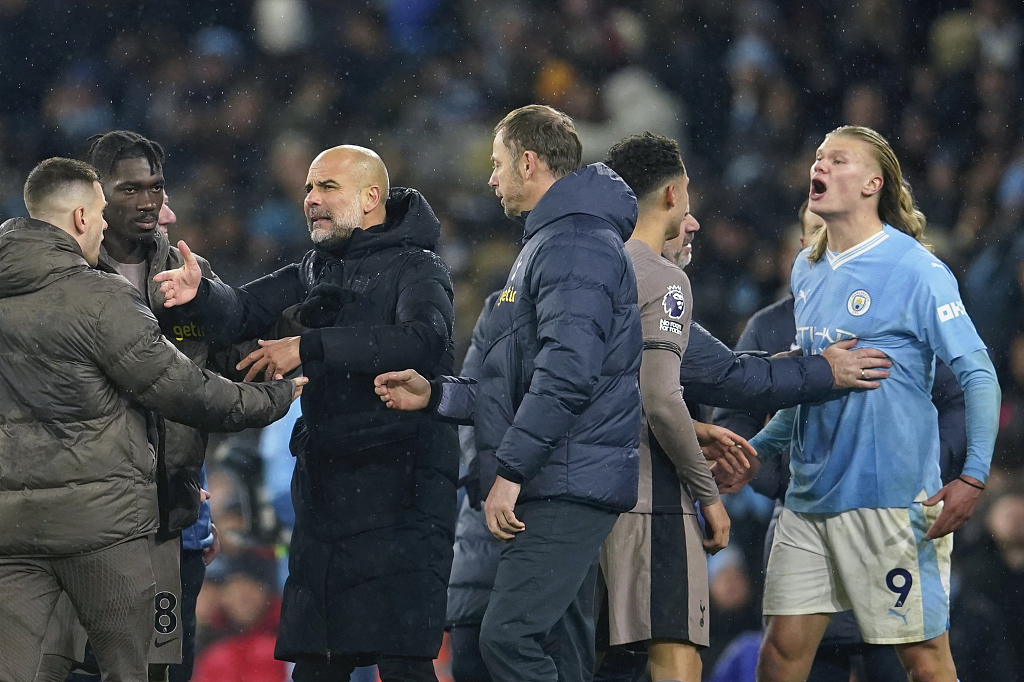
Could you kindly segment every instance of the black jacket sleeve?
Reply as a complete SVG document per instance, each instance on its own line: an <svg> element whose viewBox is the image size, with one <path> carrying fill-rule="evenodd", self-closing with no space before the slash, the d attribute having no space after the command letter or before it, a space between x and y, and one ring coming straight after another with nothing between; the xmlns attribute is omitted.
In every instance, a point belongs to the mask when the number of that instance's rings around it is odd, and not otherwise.
<svg viewBox="0 0 1024 682"><path fill-rule="evenodd" d="M447 349L453 333L454 317L452 285L447 268L437 255L422 251L416 258L407 263L400 274L399 291L394 325L375 325L357 324L349 326L312 329L301 334L300 353L303 363L313 359L323 361L326 367L336 371L350 371L373 374L410 368L429 376Z"/></svg>
<svg viewBox="0 0 1024 682"><path fill-rule="evenodd" d="M282 313L289 307L303 301L307 294L302 278L300 264L292 264L238 288L232 287L222 282L203 278L196 298L183 307L183 312L201 320L210 343L229 344L238 343L259 337L277 322Z"/></svg>
<svg viewBox="0 0 1024 682"><path fill-rule="evenodd" d="M804 402L819 400L827 396L832 386L832 373L827 361L822 357L768 358L750 354L734 353L694 321L690 328L690 342L680 366L680 381L683 385L688 399L712 406L755 410L766 413ZM738 343L737 350L763 350L756 348L742 348ZM763 418L756 428L763 426Z"/></svg>
<svg viewBox="0 0 1024 682"><path fill-rule="evenodd" d="M932 400L938 410L938 423L940 442L940 458L941 480L945 485L960 475L966 459L967 449L966 415L964 394L952 370L940 360L936 358L936 367L932 395Z"/></svg>

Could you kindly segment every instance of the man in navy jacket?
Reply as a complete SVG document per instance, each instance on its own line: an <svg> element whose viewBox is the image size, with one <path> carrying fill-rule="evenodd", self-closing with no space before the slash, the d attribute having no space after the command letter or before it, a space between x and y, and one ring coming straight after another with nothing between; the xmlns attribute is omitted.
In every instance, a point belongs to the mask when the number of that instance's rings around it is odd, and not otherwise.
<svg viewBox="0 0 1024 682"><path fill-rule="evenodd" d="M504 542L493 591L481 627L480 649L493 680L586 680L593 669L593 599L599 549L619 514L635 506L638 488L638 435L641 416L638 377L642 344L634 274L623 245L634 227L638 206L630 188L603 163L579 169L582 149L571 119L550 107L533 105L510 112L495 128L490 182L509 216L525 219L525 244L485 325L481 368L476 381L443 378L429 383L410 370L377 376L377 392L390 408L434 410L441 416L474 423L485 514L490 531Z"/></svg>

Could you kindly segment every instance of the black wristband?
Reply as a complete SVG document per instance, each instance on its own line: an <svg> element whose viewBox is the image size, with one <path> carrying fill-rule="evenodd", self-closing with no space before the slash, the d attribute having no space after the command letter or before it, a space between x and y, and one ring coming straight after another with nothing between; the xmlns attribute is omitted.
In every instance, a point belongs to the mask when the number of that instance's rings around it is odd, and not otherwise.
<svg viewBox="0 0 1024 682"><path fill-rule="evenodd" d="M976 489L981 490L985 490L985 486L976 484L963 478L962 476L958 476L957 479L958 480Z"/></svg>
<svg viewBox="0 0 1024 682"><path fill-rule="evenodd" d="M435 380L428 380L431 390L431 391L427 406L423 409L429 414L433 414L437 408L443 395L443 389L442 382Z"/></svg>

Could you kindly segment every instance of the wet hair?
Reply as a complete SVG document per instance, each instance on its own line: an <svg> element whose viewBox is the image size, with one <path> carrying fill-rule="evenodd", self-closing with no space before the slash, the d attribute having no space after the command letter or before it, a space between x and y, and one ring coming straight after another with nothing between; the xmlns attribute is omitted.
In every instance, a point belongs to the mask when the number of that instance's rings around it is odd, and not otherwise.
<svg viewBox="0 0 1024 682"><path fill-rule="evenodd" d="M66 192L76 185L92 187L94 182L99 182L99 176L95 168L84 162L68 158L54 157L40 162L29 174L23 187L23 199L30 215L34 217L43 207L48 199L59 192Z"/></svg>
<svg viewBox="0 0 1024 682"><path fill-rule="evenodd" d="M686 173L677 142L669 138L647 132L640 135L635 135L625 138L610 148L605 163L615 171L632 189L638 200L642 201L652 192L658 189L667 181Z"/></svg>
<svg viewBox="0 0 1024 682"><path fill-rule="evenodd" d="M504 144L514 162L526 151L534 151L555 177L559 178L580 169L582 164L582 145L576 131L574 122L569 116L549 106L532 104L522 107L507 114L494 128L494 134L502 133Z"/></svg>
<svg viewBox="0 0 1024 682"><path fill-rule="evenodd" d="M882 171L883 185L879 193L878 216L884 222L913 237L924 246L931 249L924 241L926 218L916 207L909 184L903 176L899 162L891 146L884 137L872 129L861 126L842 126L829 133L826 137L837 136L847 137L867 143L871 149L872 154ZM812 249L808 256L810 262L815 263L821 260L827 247L827 230L820 230L812 239Z"/></svg>
<svg viewBox="0 0 1024 682"><path fill-rule="evenodd" d="M89 138L91 144L87 153L88 160L105 178L113 174L116 164L122 160L144 158L148 161L152 174L162 171L166 155L161 145L135 132L123 130L116 130L105 134L95 135Z"/></svg>

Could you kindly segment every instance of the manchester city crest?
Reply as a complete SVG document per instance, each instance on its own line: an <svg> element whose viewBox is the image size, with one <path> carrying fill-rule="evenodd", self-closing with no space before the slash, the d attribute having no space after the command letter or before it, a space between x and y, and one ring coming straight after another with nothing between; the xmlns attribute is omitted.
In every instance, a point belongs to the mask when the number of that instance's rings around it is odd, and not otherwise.
<svg viewBox="0 0 1024 682"><path fill-rule="evenodd" d="M668 291L663 299L663 308L666 314L672 319L678 319L682 317L685 311L685 299L680 287L674 285L669 287Z"/></svg>
<svg viewBox="0 0 1024 682"><path fill-rule="evenodd" d="M868 310L871 304L871 299L869 294L864 290L856 290L850 297L847 304L848 312L854 316L860 316L865 314Z"/></svg>

